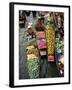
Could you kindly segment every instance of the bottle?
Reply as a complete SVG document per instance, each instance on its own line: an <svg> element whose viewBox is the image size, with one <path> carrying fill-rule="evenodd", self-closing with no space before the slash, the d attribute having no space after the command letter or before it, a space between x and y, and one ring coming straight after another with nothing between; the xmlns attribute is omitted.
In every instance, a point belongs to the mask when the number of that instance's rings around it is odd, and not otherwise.
<svg viewBox="0 0 72 90"><path fill-rule="evenodd" d="M47 49L48 57L48 61L54 61L54 57L55 47L55 31L53 19L50 17L53 17L52 14L48 13L47 21L46 30L45 31L46 35Z"/></svg>

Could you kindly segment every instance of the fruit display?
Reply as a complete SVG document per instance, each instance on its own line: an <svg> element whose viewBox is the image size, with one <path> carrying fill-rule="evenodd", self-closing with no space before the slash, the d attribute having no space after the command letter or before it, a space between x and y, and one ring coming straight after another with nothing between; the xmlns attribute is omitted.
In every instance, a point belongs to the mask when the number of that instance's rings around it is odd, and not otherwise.
<svg viewBox="0 0 72 90"><path fill-rule="evenodd" d="M37 78L39 77L39 54L38 49L33 46L28 46L26 51L27 57L27 59L28 71L30 79Z"/></svg>
<svg viewBox="0 0 72 90"><path fill-rule="evenodd" d="M54 54L55 46L55 32L52 26L50 25L49 24L46 28L45 33L46 31L46 35L47 47L47 51L49 55L53 55Z"/></svg>
<svg viewBox="0 0 72 90"><path fill-rule="evenodd" d="M31 48L33 49L28 49L26 53L29 54L35 54L35 56L39 56L39 53L37 48Z"/></svg>
<svg viewBox="0 0 72 90"><path fill-rule="evenodd" d="M37 44L34 31L32 25L32 23L29 23L27 34L28 33L27 35L28 39L26 42L26 51L27 63L29 76L30 79L37 78L39 77L39 54L37 46ZM29 37L30 37L30 38L29 39Z"/></svg>
<svg viewBox="0 0 72 90"><path fill-rule="evenodd" d="M56 54L55 57L56 55L56 60L58 69L59 71L59 75L63 77L64 75L64 28L63 23L64 25L64 20L63 13L59 13L57 17L58 17L58 24L57 22L58 26L58 30L56 32L55 47L57 49L55 50Z"/></svg>
<svg viewBox="0 0 72 90"><path fill-rule="evenodd" d="M47 53L48 61L56 61L54 60L55 46L55 32L54 19L53 12L49 12L46 16L46 21L45 22L46 26L45 33L46 37L47 49Z"/></svg>
<svg viewBox="0 0 72 90"><path fill-rule="evenodd" d="M32 44L31 46L27 46L26 49L33 49L34 47Z"/></svg>
<svg viewBox="0 0 72 90"><path fill-rule="evenodd" d="M28 73L29 73L29 78L32 79L34 78L35 79L35 78L39 78L39 52L38 51L38 49L33 45L34 42L30 43L30 45L27 46L27 48L26 48L26 54L27 54L27 65L28 65ZM32 45L31 45L32 44Z"/></svg>
<svg viewBox="0 0 72 90"><path fill-rule="evenodd" d="M27 60L31 60L32 59L37 58L35 54L27 54Z"/></svg>

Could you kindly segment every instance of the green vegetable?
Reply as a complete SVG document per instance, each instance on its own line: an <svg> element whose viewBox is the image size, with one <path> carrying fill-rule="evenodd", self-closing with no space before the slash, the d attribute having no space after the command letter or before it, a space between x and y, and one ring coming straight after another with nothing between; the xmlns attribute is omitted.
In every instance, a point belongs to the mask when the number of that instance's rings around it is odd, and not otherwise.
<svg viewBox="0 0 72 90"><path fill-rule="evenodd" d="M62 53L64 53L64 42L60 40L58 39L60 38L56 38L55 45L55 46L57 50L61 50Z"/></svg>
<svg viewBox="0 0 72 90"><path fill-rule="evenodd" d="M35 58L31 60L27 60L28 67L28 71L30 79L34 79L39 78L39 59L37 58Z"/></svg>

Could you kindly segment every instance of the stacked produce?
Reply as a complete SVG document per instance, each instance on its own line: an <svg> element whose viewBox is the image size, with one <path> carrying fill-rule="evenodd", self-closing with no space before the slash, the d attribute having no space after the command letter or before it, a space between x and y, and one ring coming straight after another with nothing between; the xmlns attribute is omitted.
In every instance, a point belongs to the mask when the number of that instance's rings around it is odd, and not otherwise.
<svg viewBox="0 0 72 90"><path fill-rule="evenodd" d="M36 58L39 54L38 53L38 49L34 47L35 48L30 48L26 47L28 48L26 54L27 52L27 55L31 54L29 55L34 55ZM29 47L30 47L30 46L29 45ZM32 47L32 46L31 45L31 47ZM32 57L31 56L31 58L32 58Z"/></svg>
<svg viewBox="0 0 72 90"><path fill-rule="evenodd" d="M47 50L49 55L53 55L54 54L55 42L55 32L50 24L50 26L49 26L48 24L46 31L46 35L47 43L47 47L48 49Z"/></svg>
<svg viewBox="0 0 72 90"><path fill-rule="evenodd" d="M56 42L55 46L56 48L56 52L59 53L64 53L64 42L58 38L57 37L55 42Z"/></svg>
<svg viewBox="0 0 72 90"><path fill-rule="evenodd" d="M32 46L27 46L26 50L27 48L27 53L26 51L27 55L27 58L28 70L29 75L30 79L37 78L39 77L39 59L38 55L39 57L38 49L31 45Z"/></svg>
<svg viewBox="0 0 72 90"><path fill-rule="evenodd" d="M29 74L30 79L34 79L39 78L39 58L34 56L28 60L27 61Z"/></svg>
<svg viewBox="0 0 72 90"><path fill-rule="evenodd" d="M63 29L64 20L63 13L58 13L58 22L57 20L58 24L58 30L56 32L55 47L56 49L56 55L57 63L60 74L60 76L64 76L64 27Z"/></svg>
<svg viewBox="0 0 72 90"><path fill-rule="evenodd" d="M60 34L57 34L55 45L56 49L56 56L58 65L59 71L61 76L64 76L64 54L63 56L64 52L64 45L63 36L62 38Z"/></svg>
<svg viewBox="0 0 72 90"><path fill-rule="evenodd" d="M31 26L28 26L28 31L29 35L27 36L31 36L30 40L29 40L27 45L26 46L27 62L28 68L29 78L32 79L39 78L39 54L36 41L35 34L32 28L32 24Z"/></svg>
<svg viewBox="0 0 72 90"><path fill-rule="evenodd" d="M47 18L48 22L49 23L45 23L48 24L46 26L46 30L45 31L46 35L47 47L48 57L48 61L54 61L54 57L55 45L55 31L53 23L54 24L52 21L52 18L51 18L49 13Z"/></svg>

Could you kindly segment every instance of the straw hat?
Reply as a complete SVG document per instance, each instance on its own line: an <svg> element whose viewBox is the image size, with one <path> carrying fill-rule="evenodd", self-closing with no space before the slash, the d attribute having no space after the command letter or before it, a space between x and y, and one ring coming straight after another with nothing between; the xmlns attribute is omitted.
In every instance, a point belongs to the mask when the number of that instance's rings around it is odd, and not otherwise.
<svg viewBox="0 0 72 90"><path fill-rule="evenodd" d="M37 19L41 19L40 15L39 17L38 15Z"/></svg>
<svg viewBox="0 0 72 90"><path fill-rule="evenodd" d="M30 26L27 27L28 29L32 27L33 26L28 25Z"/></svg>
<svg viewBox="0 0 72 90"><path fill-rule="evenodd" d="M33 23L30 23L28 24L32 26Z"/></svg>
<svg viewBox="0 0 72 90"><path fill-rule="evenodd" d="M27 26L28 30L30 28L32 28L32 23L29 23L28 28Z"/></svg>

